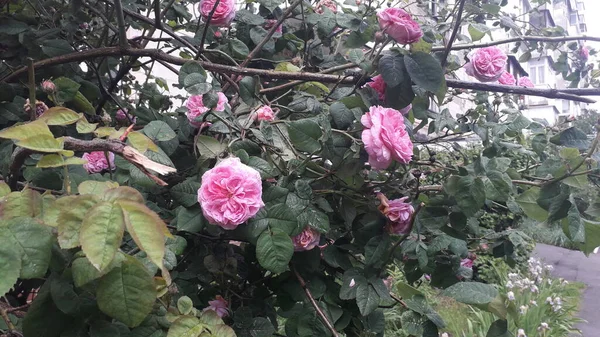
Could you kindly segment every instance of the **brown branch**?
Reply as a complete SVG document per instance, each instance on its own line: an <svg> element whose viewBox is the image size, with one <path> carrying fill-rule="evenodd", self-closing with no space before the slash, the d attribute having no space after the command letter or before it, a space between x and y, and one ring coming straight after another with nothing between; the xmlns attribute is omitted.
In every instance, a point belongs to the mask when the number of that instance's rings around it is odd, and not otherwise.
<svg viewBox="0 0 600 337"><path fill-rule="evenodd" d="M323 322L331 332L334 337L339 337L338 333L335 329L333 325L326 316L316 302L310 291L307 286L305 280L301 276L296 270L293 266L292 269L301 286L305 292L315 310L320 317Z"/></svg>
<svg viewBox="0 0 600 337"><path fill-rule="evenodd" d="M117 47L107 47L72 53L42 60L34 63L34 69L46 66L82 61L99 57L127 55L141 57L148 57L160 60L176 65L182 65L188 62L196 62L207 70L218 73L248 76L257 75L269 79L281 79L307 81L315 81L325 83L355 84L358 78L333 75L322 73L277 71L271 70L231 66L218 64L207 61L192 61L165 53L156 49L121 49ZM593 103L596 101L577 95L600 95L600 88L594 90L589 88L583 89L539 89L493 84L447 80L448 87L486 91L489 91L564 99L589 103ZM1 82L9 82L27 71L27 66L18 69L11 74L3 78Z"/></svg>
<svg viewBox="0 0 600 337"><path fill-rule="evenodd" d="M113 3L119 31L119 46L123 49L127 49L129 45L126 33L126 28L121 0L114 0L114 3Z"/></svg>
<svg viewBox="0 0 600 337"><path fill-rule="evenodd" d="M510 38L502 40L492 41L484 43L480 43L462 44L452 46L451 50L455 50L474 49L505 44L515 42L548 42L552 43L583 40L588 41L593 41L600 42L600 37L594 37L583 35L579 36L571 36L555 37L533 36L523 36ZM432 47L432 52L443 51L447 48L443 46Z"/></svg>
<svg viewBox="0 0 600 337"><path fill-rule="evenodd" d="M512 180L513 185L514 184L525 185L535 186L540 187L541 185L541 183L525 180Z"/></svg>
<svg viewBox="0 0 600 337"><path fill-rule="evenodd" d="M6 305L2 303L0 303L0 317L2 317L5 322L7 327L8 327L9 333L16 331L16 328L10 319L10 318L8 315L8 311L5 307L5 306L9 306L8 303Z"/></svg>
<svg viewBox="0 0 600 337"><path fill-rule="evenodd" d="M169 185L149 171L153 171L161 175L165 175L176 172L177 169L157 163L151 160L132 147L127 145L120 141L116 140L107 140L98 138L91 140L85 140L69 137L64 137L64 149L81 152L103 151L109 151L124 158L126 160L130 162L156 183L161 186ZM19 171L27 157L36 151L19 147L13 154L10 167L9 186L12 190L16 190Z"/></svg>
<svg viewBox="0 0 600 337"><path fill-rule="evenodd" d="M264 94L281 90L287 89L306 82L302 80L297 80L295 81L289 82L278 86L261 89L259 93ZM332 67L319 72L321 74L327 74L348 69L358 67L353 63L348 63L348 64Z"/></svg>
<svg viewBox="0 0 600 337"><path fill-rule="evenodd" d="M217 0L213 6L213 7L206 20L201 39L199 47L199 50L194 60L198 60L198 59L200 55L204 50L204 45L206 38L209 26L210 26L210 22L221 0Z"/></svg>
<svg viewBox="0 0 600 337"><path fill-rule="evenodd" d="M441 60L441 65L444 69L447 63L447 59L449 54L452 49L452 45L461 26L462 15L464 7L466 0L460 0L460 4L458 9L458 13L455 20L453 30L451 34L450 38L444 50L444 53Z"/></svg>
<svg viewBox="0 0 600 337"><path fill-rule="evenodd" d="M441 185L425 185L419 187L419 192L439 192L443 191L443 186Z"/></svg>

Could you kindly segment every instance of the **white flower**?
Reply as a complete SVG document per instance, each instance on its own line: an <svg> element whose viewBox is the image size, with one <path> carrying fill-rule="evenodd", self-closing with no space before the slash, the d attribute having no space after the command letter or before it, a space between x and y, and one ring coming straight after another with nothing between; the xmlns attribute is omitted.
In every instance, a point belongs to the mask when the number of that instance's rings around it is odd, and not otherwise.
<svg viewBox="0 0 600 337"><path fill-rule="evenodd" d="M530 300L530 304L533 306L537 306L536 307L538 306L536 301L534 300Z"/></svg>
<svg viewBox="0 0 600 337"><path fill-rule="evenodd" d="M548 304L553 305L553 301L551 297L547 297L545 302Z"/></svg>
<svg viewBox="0 0 600 337"><path fill-rule="evenodd" d="M515 280L519 278L519 275L515 273L510 273L509 272L508 277L511 280Z"/></svg>
<svg viewBox="0 0 600 337"><path fill-rule="evenodd" d="M520 314L523 315L527 312L528 308L529 307L525 305L521 305L523 306L520 306L519 311L520 309Z"/></svg>
<svg viewBox="0 0 600 337"><path fill-rule="evenodd" d="M564 285L566 285L570 283L566 280L565 280L561 283Z"/></svg>
<svg viewBox="0 0 600 337"><path fill-rule="evenodd" d="M445 333L442 333L440 337L449 337L448 333L444 332Z"/></svg>
<svg viewBox="0 0 600 337"><path fill-rule="evenodd" d="M507 292L507 294L508 300L513 301L515 300L515 296L513 292L511 291Z"/></svg>
<svg viewBox="0 0 600 337"><path fill-rule="evenodd" d="M533 293L537 293L539 290L537 286L535 285L531 285L530 290Z"/></svg>
<svg viewBox="0 0 600 337"><path fill-rule="evenodd" d="M506 288L511 289L514 287L513 283L510 281L509 280L506 284Z"/></svg>
<svg viewBox="0 0 600 337"><path fill-rule="evenodd" d="M551 271L555 268L551 265L546 265L545 268L546 270Z"/></svg>
<svg viewBox="0 0 600 337"><path fill-rule="evenodd" d="M353 279L352 278L349 284L350 289L351 288L354 287L355 283L355 280Z"/></svg>
<svg viewBox="0 0 600 337"><path fill-rule="evenodd" d="M555 305L560 305L558 306L562 305L562 302L560 297L555 297L554 302Z"/></svg>
<svg viewBox="0 0 600 337"><path fill-rule="evenodd" d="M539 331L544 331L549 330L549 326L546 322L542 322L538 328L536 329Z"/></svg>
<svg viewBox="0 0 600 337"><path fill-rule="evenodd" d="M527 337L527 335L526 335L524 330L522 329L518 329L517 336L518 337Z"/></svg>
<svg viewBox="0 0 600 337"><path fill-rule="evenodd" d="M557 306L553 306L553 311L556 312L560 311L562 308L562 306L560 305L555 305Z"/></svg>

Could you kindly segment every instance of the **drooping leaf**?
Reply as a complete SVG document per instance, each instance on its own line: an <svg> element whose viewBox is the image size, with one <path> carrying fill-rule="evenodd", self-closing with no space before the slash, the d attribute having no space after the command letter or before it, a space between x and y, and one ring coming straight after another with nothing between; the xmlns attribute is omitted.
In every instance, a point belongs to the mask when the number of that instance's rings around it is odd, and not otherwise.
<svg viewBox="0 0 600 337"><path fill-rule="evenodd" d="M485 191L485 186L483 182L480 178L475 178L471 176L451 176L443 187L449 194L454 196L456 202L464 213L468 216L471 216L483 206L486 198Z"/></svg>
<svg viewBox="0 0 600 337"><path fill-rule="evenodd" d="M73 280L76 287L81 287L86 284L101 277L109 272L116 267L119 267L124 260L126 256L122 253L118 252L113 260L109 266L102 271L100 271L93 266L89 260L82 254L73 260L71 268L72 272Z"/></svg>
<svg viewBox="0 0 600 337"><path fill-rule="evenodd" d="M119 187L118 183L107 181L100 181L89 180L81 182L78 186L78 191L80 194L103 195L108 189Z"/></svg>
<svg viewBox="0 0 600 337"><path fill-rule="evenodd" d="M508 324L506 320L495 320L491 325L486 335L486 337L510 337L511 335L508 329Z"/></svg>
<svg viewBox="0 0 600 337"><path fill-rule="evenodd" d="M548 212L538 205L537 200L539 197L540 189L536 187L533 187L521 194L516 200L516 201L523 210L526 215L531 218L541 222L546 220L548 217Z"/></svg>
<svg viewBox="0 0 600 337"><path fill-rule="evenodd" d="M361 315L366 316L375 310L379 306L380 298L377 292L374 288L370 283L361 283L357 285L356 294L356 302L359 309Z"/></svg>
<svg viewBox="0 0 600 337"><path fill-rule="evenodd" d="M38 119L45 122L48 125L67 125L75 123L81 118L75 111L64 107L52 107L42 114Z"/></svg>
<svg viewBox="0 0 600 337"><path fill-rule="evenodd" d="M498 294L498 290L493 285L476 282L459 282L444 290L442 293L445 296L451 297L460 302L467 304L478 305L487 304L494 300Z"/></svg>
<svg viewBox="0 0 600 337"><path fill-rule="evenodd" d="M41 224L37 220L30 218L20 217L0 222L0 246L9 247L21 258L20 278L26 279L35 278L43 278L49 266L51 255L52 239L51 228Z"/></svg>
<svg viewBox="0 0 600 337"><path fill-rule="evenodd" d="M152 121L146 125L143 130L144 134L149 137L152 141L156 142L165 141L169 141L177 136L173 130L167 123L160 121Z"/></svg>
<svg viewBox="0 0 600 337"><path fill-rule="evenodd" d="M79 235L81 245L83 251L94 267L101 271L108 267L112 261L118 249L121 244L125 227L125 221L123 212L119 206L109 202L100 202L86 213Z"/></svg>
<svg viewBox="0 0 600 337"><path fill-rule="evenodd" d="M438 91L445 83L444 73L439 62L430 54L422 52L416 52L412 54L404 56L404 62L407 70L413 82L420 87L433 93L437 93Z"/></svg>
<svg viewBox="0 0 600 337"><path fill-rule="evenodd" d="M135 202L140 204L144 204L144 199L140 192L132 187L126 186L117 186L106 190L102 195L102 200L109 202L115 202L124 200L129 201Z"/></svg>
<svg viewBox="0 0 600 337"><path fill-rule="evenodd" d="M29 189L25 189L22 191L9 193L4 199L1 205L2 209L2 218L7 220L18 217L37 217L42 215L43 209L42 198L39 192Z"/></svg>
<svg viewBox="0 0 600 337"><path fill-rule="evenodd" d="M3 270L0 274L0 294L4 294L8 292L14 286L18 279L21 272L21 264L22 260L20 255L17 249L11 246L2 245L0 248L0 270ZM0 236L0 241L3 241L1 237ZM0 225L0 231L2 228Z"/></svg>
<svg viewBox="0 0 600 337"><path fill-rule="evenodd" d="M392 87L396 87L405 80L406 70L403 56L399 55L387 55L382 57L379 61L378 66L378 70L384 80L386 84Z"/></svg>
<svg viewBox="0 0 600 337"><path fill-rule="evenodd" d="M143 264L133 257L127 257L122 263L120 267L114 268L112 271L100 278L98 285L96 294L98 306L102 312L122 322L130 327L138 326L146 317L151 311L156 298L156 292L152 278Z"/></svg>
<svg viewBox="0 0 600 337"><path fill-rule="evenodd" d="M47 154L40 159L36 165L36 167L40 168L44 168L61 167L69 165L82 165L87 163L87 160L77 157L69 157L65 158L61 155L57 154Z"/></svg>
<svg viewBox="0 0 600 337"><path fill-rule="evenodd" d="M201 135L200 134L197 138L196 146L201 157L206 158L215 158L226 149L226 144L221 143L216 139L212 137Z"/></svg>
<svg viewBox="0 0 600 337"><path fill-rule="evenodd" d="M56 204L56 207L60 208L57 219L58 239L59 245L64 249L69 249L77 247L80 245L80 230L87 215L89 210L95 206L99 201L97 197L93 195L82 195L78 196L69 196L61 198Z"/></svg>
<svg viewBox="0 0 600 337"><path fill-rule="evenodd" d="M182 316L175 321L170 327L168 332L167 337L194 337L199 336L206 329L206 325L200 322L198 318L191 316Z"/></svg>
<svg viewBox="0 0 600 337"><path fill-rule="evenodd" d="M313 153L318 152L321 148L319 140L322 135L321 127L314 121L307 119L303 119L287 123L289 136L292 143L298 150Z"/></svg>
<svg viewBox="0 0 600 337"><path fill-rule="evenodd" d="M198 203L198 191L201 185L199 182L189 179L174 186L170 191L173 199L183 206L187 208L192 206Z"/></svg>

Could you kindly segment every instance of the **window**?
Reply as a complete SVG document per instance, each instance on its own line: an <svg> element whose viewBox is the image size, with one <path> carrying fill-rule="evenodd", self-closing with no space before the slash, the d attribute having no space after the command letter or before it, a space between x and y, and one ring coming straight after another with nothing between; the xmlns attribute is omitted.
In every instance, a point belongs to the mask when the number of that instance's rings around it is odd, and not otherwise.
<svg viewBox="0 0 600 337"><path fill-rule="evenodd" d="M570 112L570 101L566 100L563 100L562 103L562 114L569 114Z"/></svg>
<svg viewBox="0 0 600 337"><path fill-rule="evenodd" d="M587 32L587 25L584 23L582 23L579 25L580 29L579 29L581 33L583 33Z"/></svg>
<svg viewBox="0 0 600 337"><path fill-rule="evenodd" d="M578 17L577 12L573 12L575 11L571 12L570 11L569 18L569 24L572 25L576 25L577 23L577 19Z"/></svg>
<svg viewBox="0 0 600 337"><path fill-rule="evenodd" d="M529 66L529 72L530 78L533 83L537 85L545 84L545 64L543 63L537 63Z"/></svg>

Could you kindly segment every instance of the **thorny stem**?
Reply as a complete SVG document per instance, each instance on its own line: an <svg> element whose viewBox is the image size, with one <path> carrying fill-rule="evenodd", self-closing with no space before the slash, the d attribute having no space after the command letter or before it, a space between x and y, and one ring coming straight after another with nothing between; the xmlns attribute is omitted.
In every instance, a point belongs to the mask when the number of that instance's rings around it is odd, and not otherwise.
<svg viewBox="0 0 600 337"><path fill-rule="evenodd" d="M333 326L333 325L326 316L316 302L312 294L307 286L305 281L295 268L291 267L291 268L300 284L312 305L319 316L323 322L331 332L334 337L339 337L338 333Z"/></svg>
<svg viewBox="0 0 600 337"><path fill-rule="evenodd" d="M36 91L35 72L35 68L34 63L32 58L28 58L27 61L28 78L29 84L28 82L29 88L29 97L30 117L31 122L36 119L36 112L37 108L36 99Z"/></svg>

